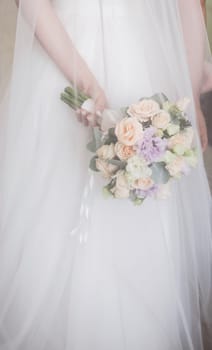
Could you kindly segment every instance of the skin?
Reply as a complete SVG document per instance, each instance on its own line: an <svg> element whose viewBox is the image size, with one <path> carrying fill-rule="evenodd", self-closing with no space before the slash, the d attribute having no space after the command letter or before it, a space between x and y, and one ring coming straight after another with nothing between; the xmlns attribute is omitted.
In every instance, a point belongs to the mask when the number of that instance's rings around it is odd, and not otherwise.
<svg viewBox="0 0 212 350"><path fill-rule="evenodd" d="M200 0L203 13L205 21L206 23L206 0Z"/></svg>
<svg viewBox="0 0 212 350"><path fill-rule="evenodd" d="M200 110L198 112L198 118L199 128L200 136L203 150L204 152L207 148L208 144L208 140L207 129L205 119L201 110L201 107ZM201 0L201 5L205 22L206 24L206 0Z"/></svg>

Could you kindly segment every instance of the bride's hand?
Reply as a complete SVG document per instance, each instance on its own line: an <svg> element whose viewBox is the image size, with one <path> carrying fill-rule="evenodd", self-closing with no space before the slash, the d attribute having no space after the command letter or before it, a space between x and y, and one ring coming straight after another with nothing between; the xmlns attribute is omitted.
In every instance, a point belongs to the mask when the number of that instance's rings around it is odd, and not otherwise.
<svg viewBox="0 0 212 350"><path fill-rule="evenodd" d="M83 123L86 126L96 126L97 124L97 120L98 116L107 106L107 100L104 92L97 82L94 77L92 82L86 86L85 85L82 87L82 91L91 98L94 102L94 110L91 112L89 112L84 109L80 109L77 111L77 115L79 122Z"/></svg>
<svg viewBox="0 0 212 350"><path fill-rule="evenodd" d="M201 110L201 108L198 108L197 112L197 116L199 131L200 138L203 152L205 152L207 148L208 144L208 139L206 123L203 113Z"/></svg>

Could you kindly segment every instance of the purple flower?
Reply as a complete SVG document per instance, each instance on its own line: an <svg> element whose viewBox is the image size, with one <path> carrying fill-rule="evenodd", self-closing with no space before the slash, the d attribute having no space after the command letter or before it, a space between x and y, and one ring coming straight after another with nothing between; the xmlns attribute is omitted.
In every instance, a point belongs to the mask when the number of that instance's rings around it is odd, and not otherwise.
<svg viewBox="0 0 212 350"><path fill-rule="evenodd" d="M159 189L159 185L155 184L152 187L147 190L143 191L145 190L136 189L135 192L135 193L138 198L143 198L141 199L148 197L154 197L155 193L156 195Z"/></svg>
<svg viewBox="0 0 212 350"><path fill-rule="evenodd" d="M159 160L161 156L163 156L166 150L167 146L167 140L155 135L156 129L152 127L148 127L144 132L142 140L137 142L137 151L138 155L142 156L148 163L151 163Z"/></svg>

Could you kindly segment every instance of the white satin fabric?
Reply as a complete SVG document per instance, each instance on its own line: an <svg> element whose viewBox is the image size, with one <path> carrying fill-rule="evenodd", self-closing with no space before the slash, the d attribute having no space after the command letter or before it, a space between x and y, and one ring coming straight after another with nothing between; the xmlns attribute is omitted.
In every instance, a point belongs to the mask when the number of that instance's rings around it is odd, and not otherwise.
<svg viewBox="0 0 212 350"><path fill-rule="evenodd" d="M95 176L92 180L88 173L89 153L85 150L90 132L77 122L73 113L59 99L60 93L69 83L63 75L35 40L31 45L29 69L24 74L14 68L11 92L2 104L1 161L2 166L1 181L0 286L0 350L199 350L203 349L201 319L210 325L211 275L212 250L211 241L211 199L199 146L199 166L188 177L173 185L171 198L165 201L149 199L139 208L126 201L109 199L103 199L101 192L102 180ZM144 96L163 91L171 100L187 96L192 99L192 88L186 56L178 0L169 0L60 0L52 2L56 11L78 50L105 89L111 107L124 106ZM189 114L195 128L196 124L194 108L191 104Z"/></svg>

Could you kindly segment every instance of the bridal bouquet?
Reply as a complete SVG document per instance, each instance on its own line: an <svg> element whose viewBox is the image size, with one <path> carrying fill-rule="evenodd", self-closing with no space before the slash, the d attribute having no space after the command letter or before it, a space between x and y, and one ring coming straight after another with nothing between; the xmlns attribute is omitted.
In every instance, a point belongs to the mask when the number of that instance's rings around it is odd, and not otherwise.
<svg viewBox="0 0 212 350"><path fill-rule="evenodd" d="M139 101L119 110L112 110L106 109L98 119L98 125L93 128L93 137L87 146L88 150L93 153L90 163L90 168L94 171L99 173L104 178L106 183L103 189L104 194L121 199L129 199L136 204L141 204L147 197L166 198L170 192L169 188L170 180L175 179L179 179L184 175L188 174L191 168L196 166L197 162L197 153L194 144L194 131L190 122L186 114L186 110L189 100L185 98L175 103L170 102L164 94L157 94L148 98L141 98ZM92 111L94 107L93 101L87 96L80 92L68 87L61 96L62 100L75 110L79 108Z"/></svg>

